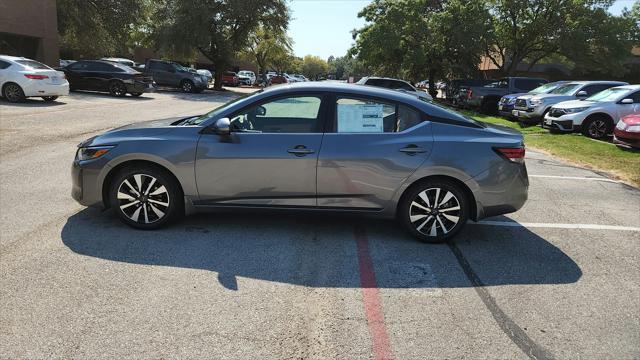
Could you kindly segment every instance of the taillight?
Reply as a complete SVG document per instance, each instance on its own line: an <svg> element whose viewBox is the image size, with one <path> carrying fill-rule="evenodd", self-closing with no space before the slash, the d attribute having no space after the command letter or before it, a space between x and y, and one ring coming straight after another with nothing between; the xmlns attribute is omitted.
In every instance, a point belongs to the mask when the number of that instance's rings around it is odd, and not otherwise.
<svg viewBox="0 0 640 360"><path fill-rule="evenodd" d="M493 148L497 153L508 160L512 162L519 163L524 163L525 155L525 150L524 146L516 148Z"/></svg>
<svg viewBox="0 0 640 360"><path fill-rule="evenodd" d="M24 74L24 76L30 79L37 80L39 80L48 79L49 77L45 75L28 74Z"/></svg>
<svg viewBox="0 0 640 360"><path fill-rule="evenodd" d="M473 94L472 90L468 90L467 97L467 99L472 99L473 95Z"/></svg>

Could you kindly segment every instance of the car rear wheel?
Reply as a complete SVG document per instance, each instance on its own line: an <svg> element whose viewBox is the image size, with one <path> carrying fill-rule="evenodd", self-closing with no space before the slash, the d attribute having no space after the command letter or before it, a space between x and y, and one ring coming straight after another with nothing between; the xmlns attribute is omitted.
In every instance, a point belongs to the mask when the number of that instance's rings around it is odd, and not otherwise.
<svg viewBox="0 0 640 360"><path fill-rule="evenodd" d="M126 94L126 88L124 84L122 82L118 81L112 81L109 85L109 93L113 96L120 97L124 97Z"/></svg>
<svg viewBox="0 0 640 360"><path fill-rule="evenodd" d="M114 178L110 186L110 203L121 220L126 224L135 228L144 229L154 229L164 226L179 217L184 213L183 195L179 185L175 179L164 171L153 167L127 167L120 171Z"/></svg>
<svg viewBox="0 0 640 360"><path fill-rule="evenodd" d="M605 137L612 132L612 126L611 120L603 116L597 116L589 118L583 123L582 127L582 131L583 135L595 139L601 139Z"/></svg>
<svg viewBox="0 0 640 360"><path fill-rule="evenodd" d="M13 83L9 83L4 86L3 91L3 96L10 102L15 103L24 101L25 99L26 98L22 89L18 84Z"/></svg>
<svg viewBox="0 0 640 360"><path fill-rule="evenodd" d="M46 102L50 102L54 101L59 97L57 96L45 96L41 98Z"/></svg>
<svg viewBox="0 0 640 360"><path fill-rule="evenodd" d="M193 82L189 80L183 80L181 84L181 88L183 92L193 92L193 91L195 87Z"/></svg>
<svg viewBox="0 0 640 360"><path fill-rule="evenodd" d="M424 182L410 189L401 202L399 214L400 220L408 231L415 237L421 241L429 243L439 243L447 241L461 230L468 218L468 199L464 191L452 182L444 180L437 180Z"/></svg>

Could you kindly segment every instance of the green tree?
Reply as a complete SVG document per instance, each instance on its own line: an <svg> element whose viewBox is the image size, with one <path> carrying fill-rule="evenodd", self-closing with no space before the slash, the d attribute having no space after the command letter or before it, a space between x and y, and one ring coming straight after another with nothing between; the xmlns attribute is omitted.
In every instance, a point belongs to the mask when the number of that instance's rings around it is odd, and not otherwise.
<svg viewBox="0 0 640 360"><path fill-rule="evenodd" d="M414 81L426 78L430 80L430 92L435 93L434 83L437 76L446 76L454 66L459 71L464 68L476 68L484 48L481 41L489 27L489 14L482 0L375 0L358 14L368 22L363 28L353 32L356 43L351 52L376 74L380 75L405 78Z"/></svg>
<svg viewBox="0 0 640 360"><path fill-rule="evenodd" d="M628 57L633 43L638 35L638 25L629 17L612 15L606 10L613 4L611 0L493 0L489 4L492 15L492 29L486 43L486 54L497 67L506 75L515 75L520 64L527 63L530 70L537 63L554 55L559 54L564 56L577 67L592 70L605 69L609 72L618 73L624 71L623 64Z"/></svg>
<svg viewBox="0 0 640 360"><path fill-rule="evenodd" d="M221 79L223 71L232 65L233 59L240 55L241 50L246 49L250 35L261 26L265 32L284 33L288 27L289 13L285 0L163 0L154 17L156 21L154 32L157 47L166 53L188 57L193 56L195 51L199 52L213 63L216 70L215 89L222 89Z"/></svg>
<svg viewBox="0 0 640 360"><path fill-rule="evenodd" d="M272 66L276 66L275 63L282 64L282 59L291 53L292 49L292 42L291 38L287 37L285 32L275 32L266 30L263 26L259 26L249 36L248 45L245 51L249 56L258 66L260 73L265 74L268 67Z"/></svg>
<svg viewBox="0 0 640 360"><path fill-rule="evenodd" d="M307 55L303 58L303 62L301 67L301 71L308 79L318 80L320 76L327 74L328 70L328 65L326 61L321 58L317 56Z"/></svg>
<svg viewBox="0 0 640 360"><path fill-rule="evenodd" d="M128 56L132 53L130 38L131 40L131 32L147 20L149 1L127 0L57 0L58 28L62 50L80 58L87 57L98 57L111 55Z"/></svg>

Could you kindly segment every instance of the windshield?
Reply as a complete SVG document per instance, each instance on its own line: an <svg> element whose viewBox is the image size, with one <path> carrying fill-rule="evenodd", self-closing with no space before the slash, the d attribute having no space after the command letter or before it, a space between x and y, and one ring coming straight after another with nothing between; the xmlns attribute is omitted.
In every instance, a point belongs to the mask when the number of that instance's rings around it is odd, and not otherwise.
<svg viewBox="0 0 640 360"><path fill-rule="evenodd" d="M530 91L530 93L535 94L545 94L550 92L556 88L562 85L552 83L548 83L538 87Z"/></svg>
<svg viewBox="0 0 640 360"><path fill-rule="evenodd" d="M611 88L606 90L605 90L595 94L585 100L589 101L604 102L616 101L630 90L622 88Z"/></svg>
<svg viewBox="0 0 640 360"><path fill-rule="evenodd" d="M559 87L554 90L553 90L549 93L552 94L569 95L571 94L581 86L583 85L579 84L567 84Z"/></svg>
<svg viewBox="0 0 640 360"><path fill-rule="evenodd" d="M193 118L188 119L183 125L199 125L206 120L215 117L219 115L240 101L250 97L262 93L263 89L253 93L246 94L232 100L224 104L201 116Z"/></svg>

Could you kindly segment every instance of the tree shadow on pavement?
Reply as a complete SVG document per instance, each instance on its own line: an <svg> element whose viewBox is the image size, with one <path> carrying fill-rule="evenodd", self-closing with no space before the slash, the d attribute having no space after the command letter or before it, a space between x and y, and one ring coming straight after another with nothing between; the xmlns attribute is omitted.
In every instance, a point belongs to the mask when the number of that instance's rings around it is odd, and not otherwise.
<svg viewBox="0 0 640 360"><path fill-rule="evenodd" d="M457 237L454 244L431 245L419 243L403 231L394 221L339 215L248 212L229 212L200 214L188 217L174 225L155 231L144 231L132 229L124 225L110 213L102 213L98 210L89 208L69 217L61 232L63 243L75 253L107 260L135 264L207 270L216 273L218 282L228 289L238 290L238 277L313 287L360 287L359 258L354 232L355 225L365 230L378 288L451 288L479 286L470 279L469 269L462 266L465 261L480 279L483 286L530 284L567 284L576 282L582 275L580 268L570 257L546 240L524 228L495 227L469 224Z"/></svg>

